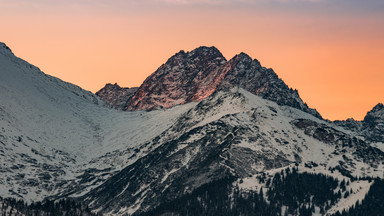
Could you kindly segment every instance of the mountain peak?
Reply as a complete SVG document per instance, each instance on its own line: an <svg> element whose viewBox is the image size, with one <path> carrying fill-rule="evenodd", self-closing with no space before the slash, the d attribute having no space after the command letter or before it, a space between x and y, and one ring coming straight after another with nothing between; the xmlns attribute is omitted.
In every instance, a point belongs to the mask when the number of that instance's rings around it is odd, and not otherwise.
<svg viewBox="0 0 384 216"><path fill-rule="evenodd" d="M118 88L116 89L128 88L126 87L122 87L117 83L111 84L113 83L107 83L104 88Z"/></svg>
<svg viewBox="0 0 384 216"><path fill-rule="evenodd" d="M252 59L249 55L243 52L241 52L241 53L234 56L229 62L232 62L229 64L238 64L240 63L242 65L246 64L251 65L252 63L255 67L260 68L261 66L260 62L256 59Z"/></svg>
<svg viewBox="0 0 384 216"><path fill-rule="evenodd" d="M5 43L1 42L0 43L0 53L4 54L8 54L9 56L9 54L14 55L12 51Z"/></svg>
<svg viewBox="0 0 384 216"><path fill-rule="evenodd" d="M205 46L201 46L189 52L191 53L208 54L215 54L222 55L220 51L214 46L209 46L211 47Z"/></svg>
<svg viewBox="0 0 384 216"><path fill-rule="evenodd" d="M373 107L371 111L368 112L363 121L366 124L373 125L371 124L375 125L379 122L384 122L384 106L382 103L378 103L375 107Z"/></svg>
<svg viewBox="0 0 384 216"><path fill-rule="evenodd" d="M117 109L124 109L128 100L134 95L138 88L137 87L129 88L124 88L120 87L116 82L115 84L107 83L104 88L101 89L97 92L95 94L100 97L107 102L113 107Z"/></svg>
<svg viewBox="0 0 384 216"><path fill-rule="evenodd" d="M241 52L241 53L236 55L234 58L235 59L251 59L252 61L252 58L247 54L243 52Z"/></svg>
<svg viewBox="0 0 384 216"><path fill-rule="evenodd" d="M186 52L183 50L181 50L172 57L169 59L171 59L176 56L182 56L186 55L191 56L211 56L223 58L225 57L222 54L216 47L212 46L208 47L209 46L201 46L199 47L194 49L188 52Z"/></svg>
<svg viewBox="0 0 384 216"><path fill-rule="evenodd" d="M362 122L369 140L377 142L383 142L384 140L384 106L382 103L378 103L371 111L369 111Z"/></svg>
<svg viewBox="0 0 384 216"><path fill-rule="evenodd" d="M113 83L107 83L104 88L120 88L120 87L117 83L111 84Z"/></svg>
<svg viewBox="0 0 384 216"><path fill-rule="evenodd" d="M384 107L383 103L379 103L369 112L377 112L384 111Z"/></svg>
<svg viewBox="0 0 384 216"><path fill-rule="evenodd" d="M192 64L198 65L203 72L207 66L212 63L215 64L219 64L227 61L226 60L225 58L222 54L217 48L213 46L209 47L205 46L201 46L191 51L187 52L183 50L181 50L177 53L168 59L166 63L162 65L155 73L159 73L162 70L158 70L162 68L168 67L168 69L181 66L187 64L191 65Z"/></svg>
<svg viewBox="0 0 384 216"><path fill-rule="evenodd" d="M358 131L364 136L366 140L373 142L384 142L384 105L381 103L379 103L371 109L366 115L362 121L357 121L352 118L342 121L334 121L335 125L341 126L345 128L356 132Z"/></svg>
<svg viewBox="0 0 384 216"><path fill-rule="evenodd" d="M181 51L173 56L164 64L160 67L144 81L140 88L135 94L129 102L127 109L130 110L136 110L140 109L151 110L160 107L168 108L177 105L199 100L205 98L215 91L218 81L222 79L221 72L223 65L227 63L226 59L216 47L210 47L202 46L186 53Z"/></svg>
<svg viewBox="0 0 384 216"><path fill-rule="evenodd" d="M208 60L213 59L218 59L226 61L225 57L222 54L217 48L213 46L209 47L205 46L201 46L187 53L188 56L193 57L201 57Z"/></svg>
<svg viewBox="0 0 384 216"><path fill-rule="evenodd" d="M364 119L364 121L366 121L373 118L377 119L380 118L384 120L384 105L381 103L379 103L371 109L367 114Z"/></svg>
<svg viewBox="0 0 384 216"><path fill-rule="evenodd" d="M277 75L273 70L262 67L259 61L242 52L238 54L228 61L216 47L201 46L191 51L187 52L181 50L170 58L145 80L138 90L132 96L130 95L123 110L151 110L159 107L168 108L176 105L183 104L194 101L199 101L209 96L218 89L227 88L239 87L266 99L274 101L281 105L287 105L302 110L315 116L321 118L320 114L315 110L310 109L302 100L297 91L290 89ZM108 95L113 96L109 92Z"/></svg>

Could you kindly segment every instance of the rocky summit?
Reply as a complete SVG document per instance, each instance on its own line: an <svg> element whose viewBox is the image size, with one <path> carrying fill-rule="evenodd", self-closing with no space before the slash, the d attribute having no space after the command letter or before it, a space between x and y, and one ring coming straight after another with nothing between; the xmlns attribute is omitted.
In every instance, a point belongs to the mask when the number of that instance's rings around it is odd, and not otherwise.
<svg viewBox="0 0 384 216"><path fill-rule="evenodd" d="M133 97L129 101L127 110L138 110L142 109L149 110L159 107L168 108L175 105L184 104L193 101L198 101L205 98L211 94L216 90L218 84L223 78L222 68L227 61L221 53L214 47L201 47L189 52L181 51L173 56L155 72L148 77L139 88Z"/></svg>
<svg viewBox="0 0 384 216"><path fill-rule="evenodd" d="M302 110L315 116L321 118L320 114L314 109L309 108L300 97L297 90L290 89L278 76L272 69L262 67L259 61L250 57L246 53L241 53L228 61L224 57L216 47L200 47L189 52L181 51L173 56L164 64L157 69L154 73L150 75L136 91L133 96L122 94L121 89L117 88L113 89L108 85L98 92L109 92L116 91L108 95L119 94L118 100L122 103L125 101L126 106L120 107L124 110L151 110L159 108L168 108L176 105L188 103L194 101L199 101L207 97L217 90L223 88L242 88L266 99L274 101L281 105L287 105ZM97 94L108 102L112 99L107 95ZM111 104L115 106L115 100Z"/></svg>
<svg viewBox="0 0 384 216"><path fill-rule="evenodd" d="M94 94L102 98L113 107L117 109L123 110L127 108L127 103L132 97L136 92L138 88L137 87L129 88L124 88L120 87L117 83L113 84L107 83L104 88L103 88Z"/></svg>
<svg viewBox="0 0 384 216"><path fill-rule="evenodd" d="M368 112L362 121L357 121L353 119L348 119L344 121L335 121L335 124L343 127L354 132L359 134L364 137L368 140L374 142L380 142L384 143L384 106L382 103L378 103L371 111Z"/></svg>

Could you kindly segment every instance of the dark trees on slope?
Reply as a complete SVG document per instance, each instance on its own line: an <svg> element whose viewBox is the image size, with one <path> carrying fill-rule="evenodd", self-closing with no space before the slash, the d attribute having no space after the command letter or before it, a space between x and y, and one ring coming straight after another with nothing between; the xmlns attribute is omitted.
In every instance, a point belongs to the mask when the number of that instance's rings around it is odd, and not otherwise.
<svg viewBox="0 0 384 216"><path fill-rule="evenodd" d="M346 196L345 186L346 182L340 183L337 179L321 174L298 173L296 169L286 169L286 170L275 174L273 178L265 179L270 189L267 191L241 191L235 182L235 178L227 178L211 182L200 187L192 192L181 197L168 202L162 203L156 208L141 214L136 214L141 216L158 215L222 215L224 216L229 215L233 216L238 215L259 215L261 216L290 215L311 216L316 208L324 213L341 198L342 195Z"/></svg>
<svg viewBox="0 0 384 216"><path fill-rule="evenodd" d="M15 215L36 216L94 216L98 215L92 213L89 208L84 206L80 203L76 202L72 200L61 200L56 202L52 201L47 201L43 203L39 202L35 202L30 204L26 204L25 202L11 198L4 198L4 199L0 197L0 206L1 204L0 213L1 216Z"/></svg>

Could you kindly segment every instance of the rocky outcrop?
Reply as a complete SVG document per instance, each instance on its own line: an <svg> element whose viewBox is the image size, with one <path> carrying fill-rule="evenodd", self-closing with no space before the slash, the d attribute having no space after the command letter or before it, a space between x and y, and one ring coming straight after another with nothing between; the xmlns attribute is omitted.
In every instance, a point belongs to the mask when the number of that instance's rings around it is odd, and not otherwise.
<svg viewBox="0 0 384 216"><path fill-rule="evenodd" d="M214 47L201 47L189 52L180 51L172 57L155 72L146 79L132 98L128 104L127 110L139 110L143 109L148 110L156 109L158 107L168 108L180 104L184 104L193 101L198 101L205 98L214 92L219 82L223 79L222 68L227 62L223 55Z"/></svg>
<svg viewBox="0 0 384 216"><path fill-rule="evenodd" d="M309 108L302 100L299 95L297 90L293 90L286 85L283 80L279 78L277 74L272 69L268 68L262 67L259 61L255 59L254 60L245 53L241 53L230 60L226 64L223 72L225 75L219 86L230 87L240 87L254 94L282 105L290 106L301 110L311 114L321 119L321 115L314 109Z"/></svg>
<svg viewBox="0 0 384 216"><path fill-rule="evenodd" d="M384 106L382 103L378 103L372 110L368 112L363 121L363 128L364 126L363 132L367 138L371 141L378 142L384 142Z"/></svg>
<svg viewBox="0 0 384 216"><path fill-rule="evenodd" d="M98 92L94 93L99 96L113 107L117 109L125 109L127 104L126 104L136 92L138 88L138 87L127 88L123 88L118 85L117 83L113 84L107 83L104 88L100 89Z"/></svg>
<svg viewBox="0 0 384 216"><path fill-rule="evenodd" d="M335 124L342 127L355 132L366 138L368 141L373 142L383 142L384 144L384 106L382 103L378 103L372 110L368 112L363 121L357 121L353 119L348 119L344 121L334 121Z"/></svg>

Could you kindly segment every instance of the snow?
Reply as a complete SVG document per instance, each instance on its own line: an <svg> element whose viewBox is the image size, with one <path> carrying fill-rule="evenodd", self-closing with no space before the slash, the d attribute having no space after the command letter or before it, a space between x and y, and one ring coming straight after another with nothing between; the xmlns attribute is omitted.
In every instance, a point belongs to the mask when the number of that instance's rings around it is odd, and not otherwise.
<svg viewBox="0 0 384 216"><path fill-rule="evenodd" d="M245 110L245 107L243 107L244 103L240 100L243 98L226 98L220 106L213 107L212 109L209 109L207 113L204 113L204 119L203 119L196 125L193 128L205 125L209 123L217 120L226 115L231 114L237 113ZM225 92L219 92L215 97L215 98L219 98L225 96Z"/></svg>
<svg viewBox="0 0 384 216"><path fill-rule="evenodd" d="M45 74L37 68L18 58L3 48L0 48L0 106L0 168L10 174L0 176L0 195L5 196L12 196L9 190L17 191L23 189L25 184L31 179L40 182L39 175L46 172L50 175L50 180L72 182L87 169L94 168L98 169L111 168L110 175L138 159L141 155L129 159L133 153L123 153L129 149L136 148L141 145L159 135L173 124L181 114L189 110L193 103L182 106L177 106L166 110L127 112L111 109L99 98L91 93L71 84ZM47 188L29 188L26 194L20 194L27 200L40 200L48 195L57 193L57 190L48 189L55 184L47 181ZM21 161L25 161L20 168L14 169ZM55 167L56 171L48 171L46 167ZM16 177L23 174L24 178ZM78 195L84 194L79 191Z"/></svg>
<svg viewBox="0 0 384 216"><path fill-rule="evenodd" d="M384 143L380 142L376 143L373 143L370 145L379 149L384 152Z"/></svg>
<svg viewBox="0 0 384 216"><path fill-rule="evenodd" d="M347 198L342 197L339 202L326 212L329 214L332 214L337 212L338 211L342 212L344 209L348 209L354 205L355 205L357 201L360 201L364 199L370 188L373 183L374 182L362 181L354 181L356 182L352 182L346 187L346 191L349 191L351 188L353 191L352 195L351 193Z"/></svg>
<svg viewBox="0 0 384 216"><path fill-rule="evenodd" d="M258 175L253 175L253 176L242 179L238 182L240 183L238 184L240 189L245 190L258 191L256 192L260 191L260 188L263 188L263 191L266 192L265 188L266 190L265 184L259 182L257 178Z"/></svg>
<svg viewBox="0 0 384 216"><path fill-rule="evenodd" d="M384 168L382 163L374 167L355 159L353 153L348 151L342 154L334 155L335 147L308 136L301 130L292 125L293 120L303 118L332 127L332 123L320 120L305 112L286 106L280 106L271 101L265 100L242 89L235 88L230 91L217 92L200 102L195 102L149 112L143 111L125 112L111 109L96 96L76 86L42 73L39 69L16 57L0 43L0 172L7 175L0 175L0 196L21 196L27 200L40 200L48 196L65 193L65 188L73 184L80 184L80 176L88 170L98 170L94 179L82 184L83 190L77 191L73 196L83 195L123 168L133 163L154 148L197 127L201 127L216 121L223 121L232 126L242 126L248 129L239 142L233 144L230 148L243 148L272 159L278 155L283 155L293 166L296 160L295 153L299 154L301 162L299 172L323 173L339 179L347 179L336 170L332 172L328 170L340 164L344 156L353 159L352 176L377 176L382 177ZM347 190L352 189L355 193L343 200L331 211L337 211L362 199L371 185L364 181L351 183ZM238 186L244 190L267 190L264 184L257 181L258 174L242 179ZM266 169L264 163L250 164L252 174L264 171L269 177L287 167ZM191 143L203 138L204 131L199 134L194 134L184 143L179 143L178 147L169 156L186 148ZM134 205L119 210L118 215L137 211L145 197L141 196ZM187 166L200 149L196 147L186 153L182 161L182 167ZM161 182L167 181L178 169L166 170ZM235 169L223 161L228 159L223 156L221 165L236 173ZM307 162L318 163L318 167L308 168L302 165ZM371 145L384 151L384 143L375 143ZM144 185L137 191L144 194L148 189L148 185ZM350 131L336 127L337 130L349 135L354 135ZM150 142L161 134L160 140ZM250 139L259 134L261 139ZM174 100L170 104L183 102ZM179 123L183 128L176 128ZM61 181L64 186L57 186Z"/></svg>
<svg viewBox="0 0 384 216"><path fill-rule="evenodd" d="M327 216L335 213L338 211L343 211L343 209L348 209L353 206L356 202L364 199L370 188L373 183L365 180L353 181L337 172L331 172L320 167L313 168L309 168L302 166L298 166L298 172L301 173L305 172L309 173L320 174L325 174L334 178L338 179L339 183L343 180L351 182L346 187L346 191L353 191L348 197L344 198L344 193L342 193L342 198L333 206L327 211ZM257 178L261 174L256 174L256 175L238 180L237 183L240 189L244 191L248 191L250 190L259 192L262 187L265 195L268 189L265 185L265 183L261 183ZM289 165L289 166L276 169L268 170L266 173L267 178L271 178L277 173L282 171L289 167L291 168L295 165ZM321 215L318 209L317 214L313 215Z"/></svg>
<svg viewBox="0 0 384 216"><path fill-rule="evenodd" d="M172 173L173 173L179 170L180 169L173 169L171 170L164 175L161 181L162 184Z"/></svg>

